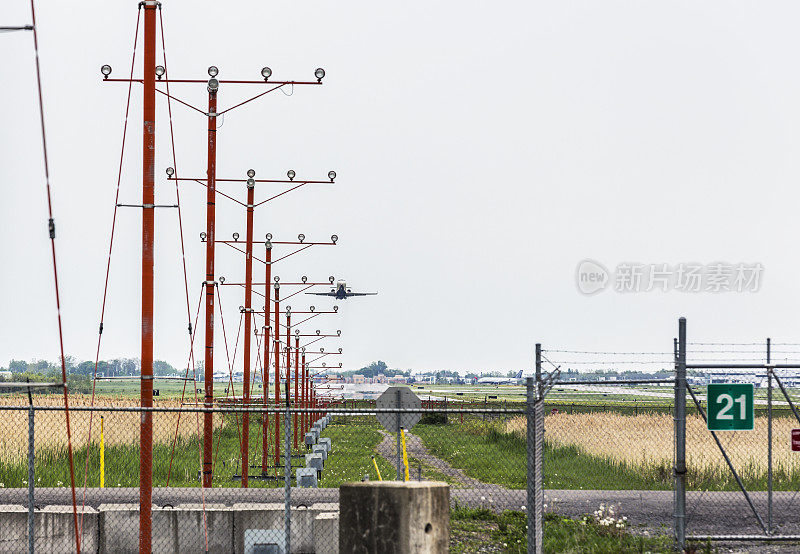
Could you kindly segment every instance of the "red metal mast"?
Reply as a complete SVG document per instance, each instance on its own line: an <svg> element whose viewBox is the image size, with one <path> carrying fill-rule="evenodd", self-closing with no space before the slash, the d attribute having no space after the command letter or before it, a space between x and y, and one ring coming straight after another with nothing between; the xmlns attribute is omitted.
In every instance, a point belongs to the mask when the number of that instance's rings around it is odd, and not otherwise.
<svg viewBox="0 0 800 554"><path fill-rule="evenodd" d="M298 390L299 380L299 367L300 337L296 335L295 340L295 356L294 387L294 402L296 406L300 406ZM296 451L298 447L298 413L295 411L293 418L293 433L294 431L293 444Z"/></svg>
<svg viewBox="0 0 800 554"><path fill-rule="evenodd" d="M142 317L141 330L141 374L140 387L142 408L150 408L153 404L153 355L154 255L154 211L155 197L154 193L155 147L155 77L156 55L156 10L159 2L147 0L144 4L143 116L142 235L142 267L141 300ZM141 414L140 433L140 513L139 550L143 553L150 553L152 548L152 449L153 417L151 412L145 411Z"/></svg>
<svg viewBox="0 0 800 554"><path fill-rule="evenodd" d="M268 235L266 243L266 253L265 260L266 264L265 277L265 304L264 308L265 312L264 341L263 374L263 395L264 407L266 408L268 401L269 375L269 367L270 311L271 253L272 255L272 245L270 241L271 235ZM267 474L268 452L268 439L269 419L267 410L263 413L262 428L262 476Z"/></svg>
<svg viewBox="0 0 800 554"><path fill-rule="evenodd" d="M279 310L279 296L280 286L278 282L274 283L274 325L273 329L274 343L275 377L275 407L278 408L280 404L280 333ZM275 442L274 451L275 471L277 476L277 469L280 463L280 414L276 411L275 418Z"/></svg>
<svg viewBox="0 0 800 554"><path fill-rule="evenodd" d="M215 202L216 162L216 117L218 81L214 78L217 68L209 69L209 74L214 73L208 84L208 140L207 195L206 252L206 278L205 282L206 294L205 321L206 325L205 336L205 359L204 363L205 409L213 408L213 374L214 370L213 357L215 272L214 268L215 246ZM212 471L213 455L212 440L213 434L213 413L207 412L204 414L203 463L203 486L208 488L212 486L213 475Z"/></svg>
<svg viewBox="0 0 800 554"><path fill-rule="evenodd" d="M252 169L248 171L247 192L245 274L244 311L244 344L243 361L244 365L243 372L243 406L248 407L250 403L250 370L252 310L251 306L252 286L253 211L254 199L255 173ZM241 454L241 487L248 488L249 460L249 412L244 412L243 417Z"/></svg>

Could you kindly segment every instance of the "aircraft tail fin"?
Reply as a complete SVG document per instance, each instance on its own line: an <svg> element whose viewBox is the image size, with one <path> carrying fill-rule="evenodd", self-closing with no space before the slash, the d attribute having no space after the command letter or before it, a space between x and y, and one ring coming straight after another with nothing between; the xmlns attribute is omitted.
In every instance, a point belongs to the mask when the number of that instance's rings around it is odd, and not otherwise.
<svg viewBox="0 0 800 554"><path fill-rule="evenodd" d="M521 370L516 374L515 378L517 379L521 379L522 377L523 371Z"/></svg>

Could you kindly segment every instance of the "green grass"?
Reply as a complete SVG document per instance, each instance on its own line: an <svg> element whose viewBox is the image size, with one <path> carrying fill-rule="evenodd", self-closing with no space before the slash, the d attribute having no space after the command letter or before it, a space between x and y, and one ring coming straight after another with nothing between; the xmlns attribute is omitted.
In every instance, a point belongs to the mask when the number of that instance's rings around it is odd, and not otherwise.
<svg viewBox="0 0 800 554"><path fill-rule="evenodd" d="M343 482L354 481L361 481L364 475L369 475L370 480L379 480L372 461L372 456L375 452L375 447L381 442L382 437L378 430L378 425L376 421L373 425L360 425L356 427L338 424L331 424L323 431L322 436L332 438L332 451L329 455L325 465L320 486L328 488L338 488ZM396 471L393 466L380 456L374 455L383 480L395 479Z"/></svg>
<svg viewBox="0 0 800 554"><path fill-rule="evenodd" d="M628 529L604 526L594 522L591 518L575 520L550 514L545 514L543 550L548 553L575 553L609 554L673 552L673 541L669 536L659 536L649 537L631 533ZM455 554L464 554L479 551L483 552L524 553L527 547L526 527L527 521L525 512L513 511L495 513L487 509L473 509L456 506L451 512L451 538L450 551Z"/></svg>
<svg viewBox="0 0 800 554"><path fill-rule="evenodd" d="M527 454L525 441L516 435L501 432L491 423L484 424L474 422L460 426L416 426L412 432L418 435L431 453L447 461L455 467L463 470L467 475L483 482L497 484L516 489L525 488ZM556 489L670 489L672 485L672 468L654 468L648 472L643 472L637 467L632 467L586 454L574 446L553 448L546 444L543 456L544 488Z"/></svg>

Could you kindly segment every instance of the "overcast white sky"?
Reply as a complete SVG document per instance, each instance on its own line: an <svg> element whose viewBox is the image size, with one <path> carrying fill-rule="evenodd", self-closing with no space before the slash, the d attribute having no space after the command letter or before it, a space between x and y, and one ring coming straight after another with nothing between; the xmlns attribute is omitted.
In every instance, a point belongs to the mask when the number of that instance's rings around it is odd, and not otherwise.
<svg viewBox="0 0 800 554"><path fill-rule="evenodd" d="M681 315L688 317L691 340L800 340L798 305L797 212L800 139L800 74L796 69L800 5L794 2L673 1L467 2L296 2L163 0L168 66L173 78L205 78L208 65L218 65L221 78L258 78L260 67L270 65L276 79L309 79L318 65L329 73L322 87L297 87L291 97L277 92L227 115L219 134L218 177L241 177L250 166L263 178L281 178L290 167L301 177L339 172L336 186L309 186L257 211L255 236L341 238L336 248L316 247L274 268L281 279L343 277L354 290L380 291L378 296L339 302L341 315L308 328L343 331L341 361L351 370L380 358L395 368L493 370L531 367L534 345L609 350L669 350ZM99 66L109 62L118 78L129 70L137 1L80 3L38 1L39 34L67 352L85 360L94 358L125 105L126 85L102 83ZM3 199L0 203L0 360L57 357L54 301L47 235L31 33L0 34L4 115L0 144ZM576 264L588 257L612 269L620 263L762 263L761 289L756 293L604 292L588 298L575 284ZM119 212L101 358L139 357L140 210ZM182 367L187 355L186 310L175 212L157 211L156 357ZM204 188L186 183L182 198L193 314L203 275ZM205 174L205 118L173 104L179 173L200 176ZM120 201L141 202L141 89L134 87ZM166 103L159 97L157 120L157 202L172 203L176 193L163 174L171 164ZM244 232L244 212L223 199L218 202L218 237ZM242 292L224 289L225 325L232 350ZM219 248L217 272L235 280L244 274L244 259ZM27 1L5 0L2 25L29 23ZM173 93L200 106L206 101L203 85L175 87ZM232 105L253 90L228 86L220 89L220 107ZM294 298L292 308L332 305L321 298ZM244 199L244 185L226 184L219 188ZM255 192L260 198L277 189L261 184ZM216 357L224 360L224 342L217 341Z"/></svg>

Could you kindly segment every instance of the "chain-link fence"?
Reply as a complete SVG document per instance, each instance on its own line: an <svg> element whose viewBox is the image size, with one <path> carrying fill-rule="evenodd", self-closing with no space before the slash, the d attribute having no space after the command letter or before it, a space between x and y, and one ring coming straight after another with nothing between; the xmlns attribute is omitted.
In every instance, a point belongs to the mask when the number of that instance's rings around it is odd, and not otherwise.
<svg viewBox="0 0 800 554"><path fill-rule="evenodd" d="M339 487L343 482L397 479L397 438L377 422L374 405L361 403L311 411L269 407L265 409L161 407L144 410L138 407L104 406L70 408L78 531L82 552L139 552L140 528L140 431L143 412L150 411L153 423L151 533L154 552L264 552L272 544L281 552L338 552ZM525 403L513 402L498 406L464 407L432 405L423 409L419 423L401 434L401 479L444 481L450 485L451 543L453 552L473 552L488 541L500 545L515 540L516 551L525 552L527 462ZM60 552L77 550L63 407L62 406L1 406L0 424L0 551ZM204 488L204 418L211 416L212 486ZM247 463L242 456L245 428L248 434ZM243 465L247 467L247 484L243 486Z"/></svg>

